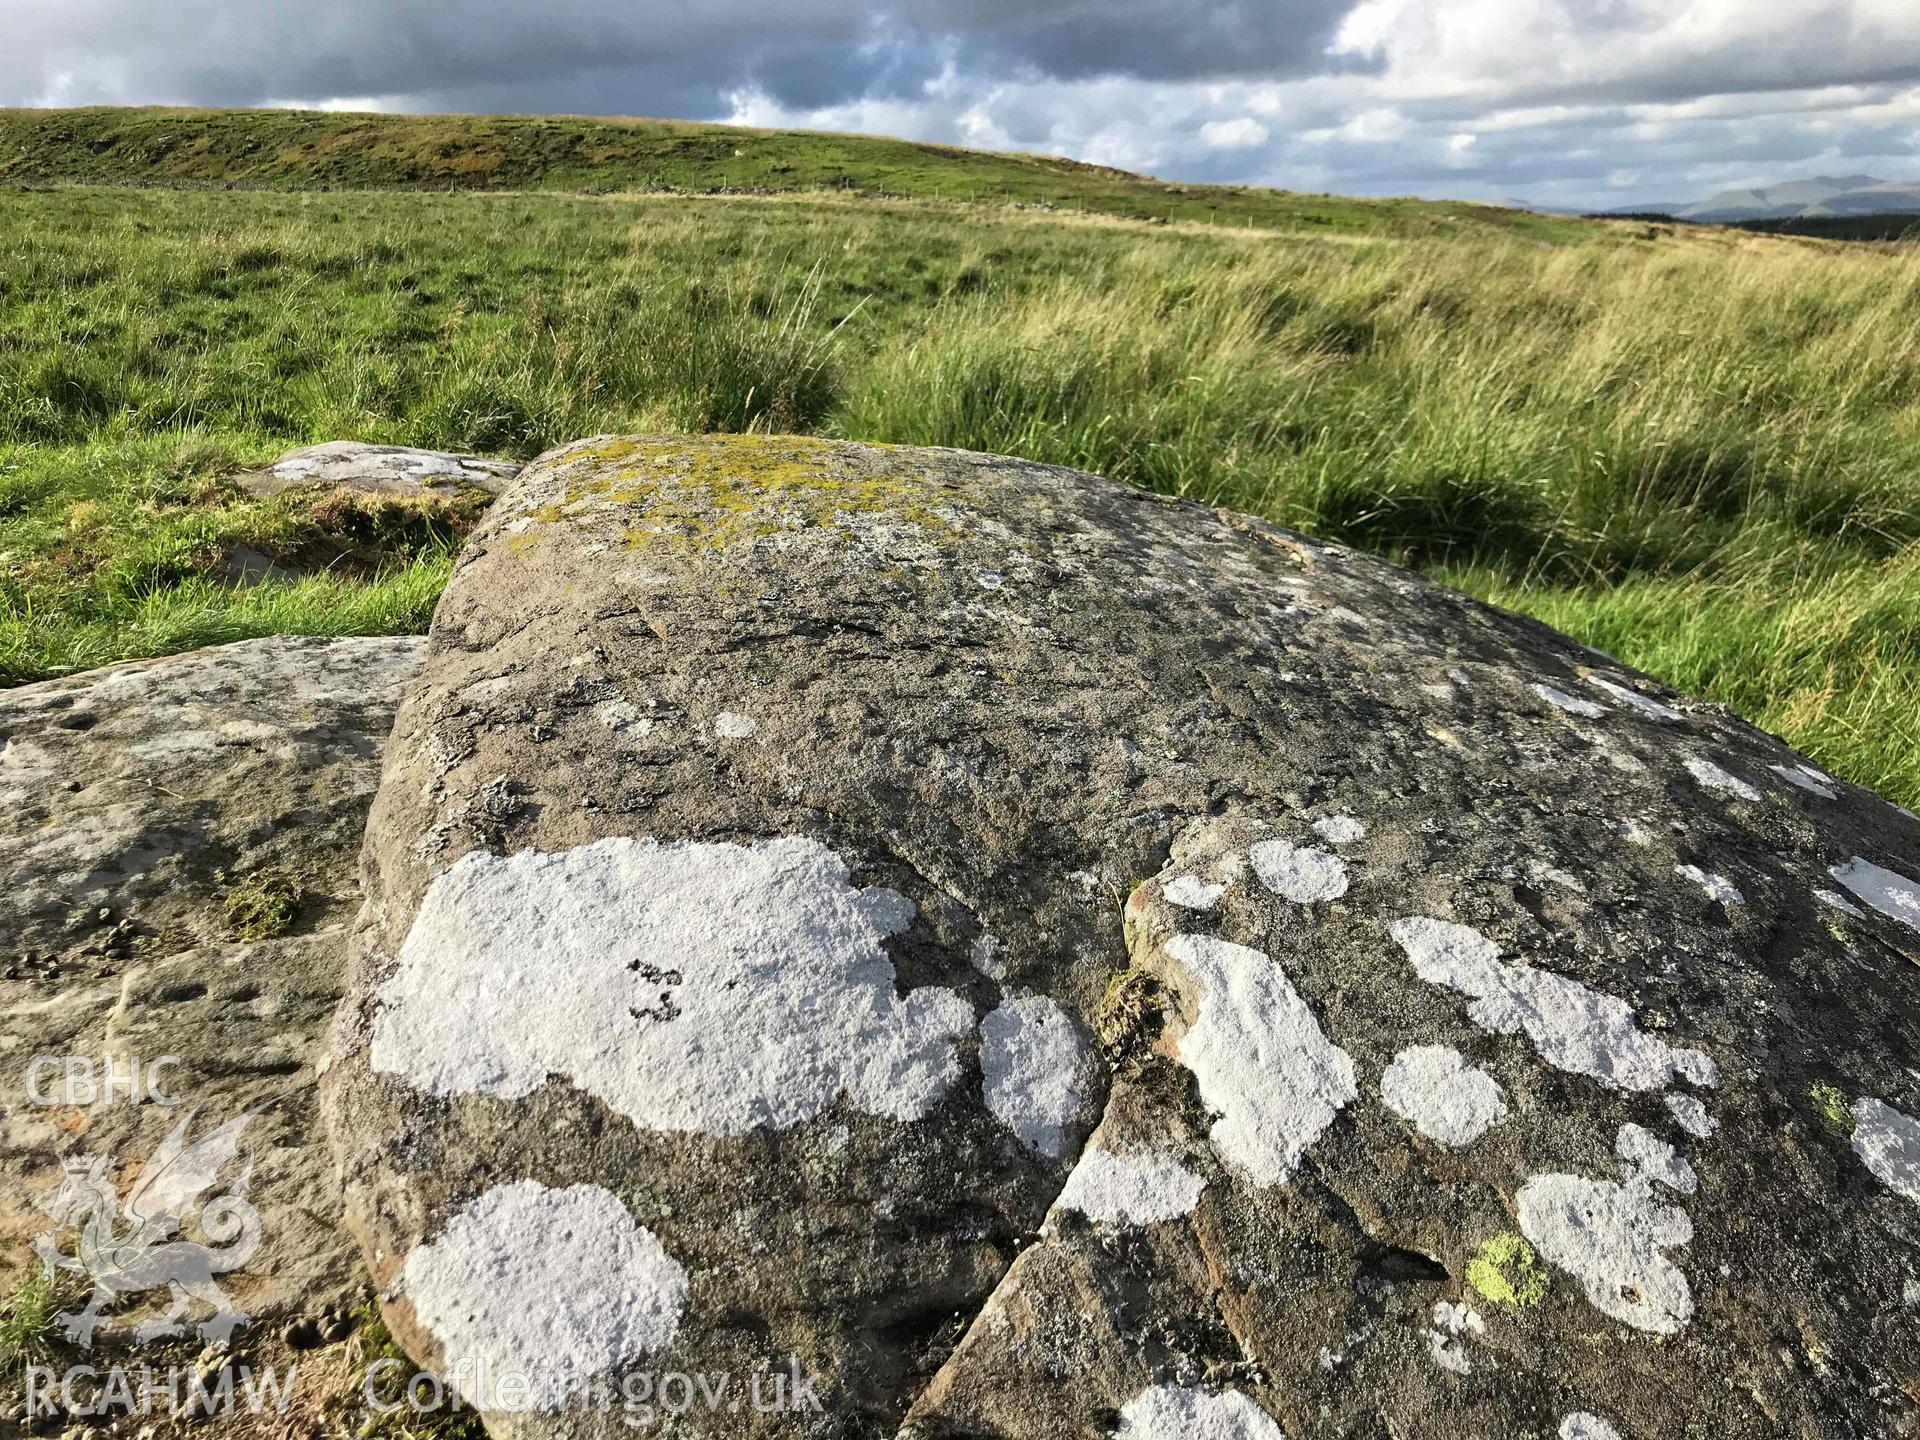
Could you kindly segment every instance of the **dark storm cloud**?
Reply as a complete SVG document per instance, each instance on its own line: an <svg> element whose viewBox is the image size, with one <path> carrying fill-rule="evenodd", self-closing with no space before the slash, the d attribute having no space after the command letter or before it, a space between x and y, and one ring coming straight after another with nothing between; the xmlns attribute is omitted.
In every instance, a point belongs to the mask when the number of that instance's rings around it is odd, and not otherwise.
<svg viewBox="0 0 1920 1440"><path fill-rule="evenodd" d="M0 103L360 104L395 109L643 114L874 131L984 146L1045 150L1172 176L1366 192L1525 196L1575 204L1663 199L1841 165L1912 178L1920 119L1920 3L1910 0L1209 0L779 0L59 0L0 0Z"/></svg>
<svg viewBox="0 0 1920 1440"><path fill-rule="evenodd" d="M536 6L488 0L340 0L321 6L306 0L175 0L11 0L0 15L0 99L17 104L43 98L109 102L166 101L240 105L275 98L488 94L504 86L536 91L558 86L588 111L620 111L636 88L706 99L702 111L712 114L728 91L754 85L784 105L815 107L921 85L948 60L979 72L1017 71L1070 78L1111 74L1150 79L1301 74L1324 65L1327 46L1354 0L1026 0L906 0L886 9L851 0L705 0L701 3L634 3L630 0L557 0Z"/></svg>
<svg viewBox="0 0 1920 1440"><path fill-rule="evenodd" d="M1295 0L1287 5L1241 0L1230 3L1181 4L1158 0L1082 0L1078 3L1045 5L967 5L958 0L950 7L928 5L922 23L932 25L938 9L948 8L971 21L963 32L979 54L1061 78L1118 75L1140 78L1182 80L1246 77L1280 78L1365 65L1356 58L1335 62L1328 54L1333 37L1356 0Z"/></svg>
<svg viewBox="0 0 1920 1440"><path fill-rule="evenodd" d="M807 109L844 103L855 97L899 98L919 93L940 72L943 62L940 46L919 33L888 33L852 46L819 41L793 45L763 44L745 52L726 68L735 85L744 80L785 106Z"/></svg>

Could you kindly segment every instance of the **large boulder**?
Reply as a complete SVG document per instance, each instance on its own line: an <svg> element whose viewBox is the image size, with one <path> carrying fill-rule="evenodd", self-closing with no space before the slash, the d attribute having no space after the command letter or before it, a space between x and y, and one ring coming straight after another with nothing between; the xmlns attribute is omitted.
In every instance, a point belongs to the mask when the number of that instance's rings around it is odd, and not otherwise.
<svg viewBox="0 0 1920 1440"><path fill-rule="evenodd" d="M1920 823L1719 709L1686 700L1549 630L1341 548L1065 470L972 454L746 437L579 442L530 466L474 535L436 615L424 678L399 713L363 855L368 892L324 1093L354 1229L403 1343L477 1402L498 1435L614 1435L672 1379L732 1377L716 1403L694 1390L673 1434L857 1436L1735 1435L1913 1433L1920 1301ZM776 1372L814 1385L767 1414Z"/></svg>
<svg viewBox="0 0 1920 1440"><path fill-rule="evenodd" d="M249 1162L245 1196L260 1220L258 1242L221 1283L233 1306L262 1326L343 1310L364 1290L364 1274L339 1229L340 1200L331 1159L319 1137L313 1089L319 1045L339 998L346 921L360 905L356 855L398 694L419 668L425 642L407 638L258 639L0 691L0 936L0 1289L37 1263L34 1245L72 1257L81 1212L60 1201L63 1179L101 1164L116 1204L104 1216L114 1234L129 1234L141 1177L162 1157L233 1126L234 1148L200 1188L175 1194L176 1218L187 1221ZM102 1327L122 1337L167 1308L167 1288L131 1284ZM224 1329L207 1304L178 1317L185 1331ZM75 1281L81 1293L110 1266L98 1256Z"/></svg>

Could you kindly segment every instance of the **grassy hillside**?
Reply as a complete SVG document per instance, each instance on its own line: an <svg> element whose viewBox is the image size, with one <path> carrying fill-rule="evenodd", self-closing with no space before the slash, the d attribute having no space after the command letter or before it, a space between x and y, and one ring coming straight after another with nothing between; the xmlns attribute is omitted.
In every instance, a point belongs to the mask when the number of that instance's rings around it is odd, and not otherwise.
<svg viewBox="0 0 1920 1440"><path fill-rule="evenodd" d="M596 430L771 428L1002 451L1099 470L1142 485L1247 509L1407 560L1523 610L1785 733L1824 764L1909 802L1920 799L1920 254L1681 229L1590 227L1591 243L1568 247L1482 229L1442 239L1292 235L855 196L733 197L231 192L67 187L0 193L0 677L12 680L258 633L419 628L445 576L461 517L343 511L296 497L251 502L227 478L291 445L347 436L523 456ZM239 545L328 571L302 582L234 586L226 563Z"/></svg>
<svg viewBox="0 0 1920 1440"><path fill-rule="evenodd" d="M1052 156L989 153L879 137L752 129L690 122L572 117L412 116L285 111L94 108L56 111L0 110L0 181L299 189L671 190L695 193L849 191L859 194L1046 206L1129 218L1354 233L1434 234L1488 228L1570 239L1581 233L1577 224L1520 211L1450 202L1351 199L1230 186L1182 186Z"/></svg>

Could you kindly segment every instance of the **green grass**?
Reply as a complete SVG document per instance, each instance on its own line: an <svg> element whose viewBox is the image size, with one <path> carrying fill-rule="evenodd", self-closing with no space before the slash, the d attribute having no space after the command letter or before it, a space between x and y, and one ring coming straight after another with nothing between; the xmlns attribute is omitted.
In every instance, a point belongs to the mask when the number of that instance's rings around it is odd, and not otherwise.
<svg viewBox="0 0 1920 1440"><path fill-rule="evenodd" d="M338 1398L334 1418L354 1440L486 1440L486 1431L474 1411L452 1403L451 1391L438 1410L416 1410L407 1403L406 1381L417 1372L411 1359L394 1339L376 1305L369 1300L354 1310L355 1329L351 1343L352 1363L346 1370L352 1381L351 1391Z"/></svg>
<svg viewBox="0 0 1920 1440"><path fill-rule="evenodd" d="M0 1300L0 1377L12 1383L23 1383L27 1368L48 1363L59 1351L63 1342L57 1316L64 1310L77 1308L86 1286L72 1274L36 1265Z"/></svg>
<svg viewBox="0 0 1920 1440"><path fill-rule="evenodd" d="M292 932L302 896L299 880L283 868L269 867L234 881L226 891L223 903L223 916L230 934L237 939L255 941L277 938Z"/></svg>
<svg viewBox="0 0 1920 1440"><path fill-rule="evenodd" d="M255 633L404 631L422 627L469 515L329 508L308 495L249 500L226 477L298 443L352 437L520 456L597 431L759 429L962 446L1061 462L1254 513L1407 561L1519 609L1786 734L1822 764L1910 804L1920 797L1920 254L1627 224L1575 226L1580 244L1491 226L1365 235L1146 223L926 199L214 191L64 187L0 191L0 675L8 681ZM299 584L237 587L222 578L238 545L317 571Z"/></svg>
<svg viewBox="0 0 1920 1440"><path fill-rule="evenodd" d="M1355 199L1236 186L1181 185L1053 156L991 153L883 137L759 129L679 121L551 116L392 115L274 110L201 110L151 107L0 111L0 181L272 188L553 190L793 193L819 191L1044 207L1145 220L1375 234L1437 234L1491 230L1566 237L1579 233L1579 222L1466 203Z"/></svg>

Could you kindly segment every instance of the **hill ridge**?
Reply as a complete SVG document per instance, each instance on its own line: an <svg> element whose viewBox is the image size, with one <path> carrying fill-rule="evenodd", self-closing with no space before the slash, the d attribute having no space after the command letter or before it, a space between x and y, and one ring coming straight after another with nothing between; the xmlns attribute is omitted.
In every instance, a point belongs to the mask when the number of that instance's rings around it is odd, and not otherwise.
<svg viewBox="0 0 1920 1440"><path fill-rule="evenodd" d="M1060 156L989 151L889 137L628 117L394 114L303 110L90 107L60 110L0 109L0 184L79 183L282 189L668 191L707 193L788 193L838 189L882 196L1051 207L1150 221L1187 221L1268 228L1417 233L1468 223L1548 238L1575 238L1578 223L1469 202L1337 197L1247 186L1184 184Z"/></svg>

